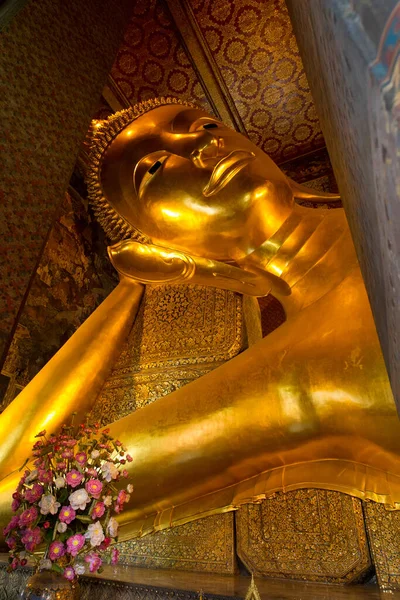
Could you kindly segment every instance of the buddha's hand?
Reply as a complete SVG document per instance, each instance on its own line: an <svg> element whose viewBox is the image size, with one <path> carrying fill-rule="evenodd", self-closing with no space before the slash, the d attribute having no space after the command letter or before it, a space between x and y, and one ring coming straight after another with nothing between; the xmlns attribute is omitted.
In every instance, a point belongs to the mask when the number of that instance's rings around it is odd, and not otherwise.
<svg viewBox="0 0 400 600"><path fill-rule="evenodd" d="M186 283L197 284L235 291L241 293L254 296L266 296L272 289L270 274L264 272L254 273L217 261L189 255L183 252L149 244L144 244L131 240L125 240L108 248L108 252L112 263L122 278L132 279L138 282L148 284L177 284Z"/></svg>

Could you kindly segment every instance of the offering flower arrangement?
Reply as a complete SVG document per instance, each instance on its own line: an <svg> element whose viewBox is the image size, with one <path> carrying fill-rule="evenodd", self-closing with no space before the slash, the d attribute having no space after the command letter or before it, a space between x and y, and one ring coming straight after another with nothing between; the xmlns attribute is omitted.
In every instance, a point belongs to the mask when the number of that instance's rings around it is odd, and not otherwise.
<svg viewBox="0 0 400 600"><path fill-rule="evenodd" d="M76 429L72 424L63 426L59 434L47 436L44 430L35 436L38 440L33 447L34 469L26 469L13 496L12 509L15 514L3 530L10 553L10 569L25 565L28 557L32 557L39 570L53 570L71 581L86 572L100 572L102 563L102 554L107 550L111 551L111 561L114 565L118 560L118 550L112 546L117 541L118 523L113 515L121 512L125 503L129 501L133 487L130 483L124 488L117 489L115 483L129 475L124 465L133 460L121 442L112 438L107 428L101 431L98 424L82 424Z"/></svg>

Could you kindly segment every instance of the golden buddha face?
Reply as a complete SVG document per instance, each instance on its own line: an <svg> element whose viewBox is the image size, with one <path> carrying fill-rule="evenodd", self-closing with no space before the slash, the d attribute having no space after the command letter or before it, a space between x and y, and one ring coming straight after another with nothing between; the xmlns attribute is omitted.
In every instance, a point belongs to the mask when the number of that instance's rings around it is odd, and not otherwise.
<svg viewBox="0 0 400 600"><path fill-rule="evenodd" d="M118 134L106 151L102 162L101 177L104 196L122 217L158 245L184 251L194 255L221 260L238 260L255 250L279 228L292 210L294 201L292 191L284 175L271 159L246 137L231 129L202 110L180 105L168 105L155 108L140 116Z"/></svg>

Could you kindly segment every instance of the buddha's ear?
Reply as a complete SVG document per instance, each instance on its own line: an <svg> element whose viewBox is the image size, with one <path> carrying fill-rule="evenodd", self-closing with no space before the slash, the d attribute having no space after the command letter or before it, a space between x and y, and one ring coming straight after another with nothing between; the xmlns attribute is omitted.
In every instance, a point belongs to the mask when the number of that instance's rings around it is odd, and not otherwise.
<svg viewBox="0 0 400 600"><path fill-rule="evenodd" d="M335 201L340 201L340 195L326 192L319 191L308 187L298 183L291 179L292 178L287 177L287 180L290 186L294 196L297 199L310 200L308 201L319 203L323 203Z"/></svg>
<svg viewBox="0 0 400 600"><path fill-rule="evenodd" d="M192 256L182 252L150 244L144 244L131 240L125 240L107 249L112 263L122 278L126 277L141 283L156 285L161 284L181 284L186 283L197 284L229 290L252 296L265 296L276 287L278 278L271 274L260 270L253 272L215 260ZM286 293L290 293L290 287Z"/></svg>

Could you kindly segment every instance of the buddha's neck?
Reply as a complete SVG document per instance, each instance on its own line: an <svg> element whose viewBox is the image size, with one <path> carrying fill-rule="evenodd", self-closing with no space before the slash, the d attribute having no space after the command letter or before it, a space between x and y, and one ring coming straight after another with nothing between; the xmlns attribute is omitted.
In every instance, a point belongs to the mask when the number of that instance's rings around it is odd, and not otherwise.
<svg viewBox="0 0 400 600"><path fill-rule="evenodd" d="M295 209L274 235L241 263L245 266L260 268L280 278L291 288L291 295L285 298L280 298L287 309L299 308L314 302L335 288L357 264L357 260L348 225L343 209L309 209L296 205ZM279 291L272 292L279 296Z"/></svg>

